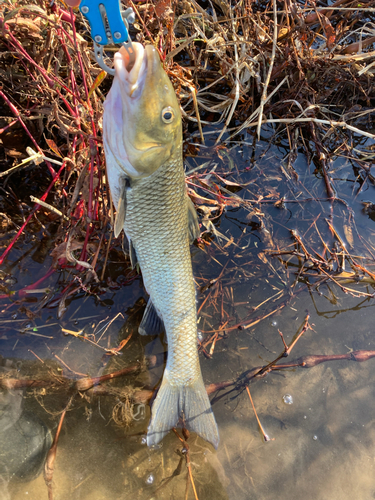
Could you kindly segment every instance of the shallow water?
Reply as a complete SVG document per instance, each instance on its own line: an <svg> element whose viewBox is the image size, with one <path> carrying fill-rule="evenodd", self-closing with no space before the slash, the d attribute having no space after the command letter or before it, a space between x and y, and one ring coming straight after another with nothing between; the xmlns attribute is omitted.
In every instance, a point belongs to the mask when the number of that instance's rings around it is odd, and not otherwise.
<svg viewBox="0 0 375 500"><path fill-rule="evenodd" d="M231 144L229 156L205 156L187 159L188 171L213 158L210 170L217 164L215 172L221 176L234 164L233 176L227 179L244 187L226 186L242 199L261 202L250 206L230 206L214 222L217 234L205 252L195 247L192 252L196 280L200 288L218 277L225 266L222 277L197 295L198 307L209 296L198 317L203 343L222 322L229 321L229 326L274 310L290 294L294 294L284 308L246 330L228 330L224 338L218 338L210 358L200 355L205 384L229 380L254 367L266 365L284 351L278 329L288 345L302 328L308 310L311 327L298 341L289 358L282 358L280 362L290 362L306 355L343 354L356 350L375 350L373 330L374 300L367 296L353 297L332 283L307 288L305 275L295 281L300 264L295 257L287 265L267 252L295 248L290 229L297 230L310 252L323 252L323 246L313 222L331 249L335 240L325 219L332 223L352 255L368 257L375 242L374 221L363 210L362 201L375 201L373 184L366 182L357 197L359 173L349 160L337 158L329 169L338 197L350 205L361 240L350 225L349 212L344 203L327 201L323 178L301 147L288 167L288 142L281 137L268 143L274 132L268 128L254 151L250 133L238 144ZM375 359L361 363L344 360L324 363L309 369L297 368L271 373L250 383L250 390L260 421L271 441L263 442L246 390L215 393L213 408L218 423L221 441L217 452L195 434L189 437L191 467L198 498L271 500L277 498L326 500L375 499L374 459L375 431L374 409ZM2 371L24 377L58 372L74 380L86 374L94 377L132 365L147 355L163 353L166 348L163 338L140 338L137 332L146 298L139 275L129 280L127 263L118 251L112 251L105 277L112 279L111 287L90 295L82 291L67 299L63 316L57 319L57 303L37 310L46 292L28 294L22 302L13 304L7 299L2 299L0 341ZM150 414L148 405L137 405L132 409L133 421L128 429L115 424L125 404L116 395L93 397L83 393L75 398L65 417L58 445L53 482L55 500L185 498L188 474L179 439L171 432L156 449L149 450L143 441ZM31 237L19 243L3 267L3 283L14 292L34 282L48 272L52 259L39 240ZM30 412L55 432L62 411L72 395L55 387L11 392L18 402L22 395L23 404L8 404L0 417L10 411L16 426L22 412ZM0 499L12 500L49 498L42 474L35 479L21 480L14 474L6 451L3 447ZM156 386L162 374L163 365L151 370L114 380L112 387ZM108 356L103 350L62 330L82 332L108 349L133 334L119 356ZM53 273L42 285L58 295L67 276L67 270ZM349 283L351 289L371 294L374 286L370 283ZM249 317L252 309L278 293L282 294L264 304ZM291 202L279 208L274 203L283 197ZM358 140L354 147L364 149L370 145ZM194 498L191 485L187 497ZM210 181L222 183L211 174ZM234 241L220 239L221 234Z"/></svg>

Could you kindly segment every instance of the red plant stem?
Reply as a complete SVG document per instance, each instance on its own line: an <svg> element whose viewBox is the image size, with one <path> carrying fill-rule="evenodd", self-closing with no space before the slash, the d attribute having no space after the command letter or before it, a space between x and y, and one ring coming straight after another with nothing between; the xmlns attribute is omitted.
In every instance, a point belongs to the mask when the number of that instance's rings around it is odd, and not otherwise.
<svg viewBox="0 0 375 500"><path fill-rule="evenodd" d="M35 62L23 48L22 46L10 31L8 26L7 26L0 17L0 28L4 28L9 36L10 36L12 44L19 52L24 57L34 66L38 69L46 81L50 88L56 91L69 110L69 104L64 97L60 92L58 88L55 87L55 82L60 86L65 89L65 91L71 94L71 95L75 95L73 91L68 87L60 80L53 75L51 79L45 70Z"/></svg>
<svg viewBox="0 0 375 500"><path fill-rule="evenodd" d="M58 16L60 16L61 20L67 22L73 26L76 19L76 18L72 10L72 9L68 12L64 10L63 10L57 6L56 2L55 1L51 7L51 11L54 13L57 13Z"/></svg>
<svg viewBox="0 0 375 500"><path fill-rule="evenodd" d="M0 130L0 134L4 133L4 132L15 124L19 121L18 118L17 119L13 121L5 127L1 129Z"/></svg>
<svg viewBox="0 0 375 500"><path fill-rule="evenodd" d="M28 223L36 211L40 208L40 204L36 204L29 215L26 220L17 233L11 242L0 257L0 265L2 265L6 257L12 248L13 246L20 236ZM41 201L45 201L49 192L52 188L58 179L60 175L65 167L66 162L64 161L62 165L52 181L46 191L41 198Z"/></svg>
<svg viewBox="0 0 375 500"><path fill-rule="evenodd" d="M44 15L41 13L36 14L36 12L29 10L25 7L21 7L22 11L22 13L31 16L35 16L35 19L39 18L44 20L51 24L55 25L56 28L60 28L65 34L73 46L73 41L71 37L67 31L65 30L61 24L61 20L66 20L61 18L60 21L60 25L58 22L54 22L51 18L46 15ZM67 20L65 21L71 23L71 19Z"/></svg>
<svg viewBox="0 0 375 500"><path fill-rule="evenodd" d="M93 213L94 220L98 220L99 216L99 200L100 186L101 180L99 175L98 184L96 188L95 202L94 206Z"/></svg>
<svg viewBox="0 0 375 500"><path fill-rule="evenodd" d="M73 141L72 150L72 156L74 156L76 151L77 141L77 136L75 136Z"/></svg>
<svg viewBox="0 0 375 500"><path fill-rule="evenodd" d="M18 120L28 135L31 140L33 144L40 153L43 154L43 152L39 147L32 135L23 121L19 112L17 108L13 105L5 94L0 90L0 95L5 101L14 115L18 118ZM45 162L53 178L57 177L56 176L56 173L51 164L46 160L45 161Z"/></svg>
<svg viewBox="0 0 375 500"><path fill-rule="evenodd" d="M31 290L35 289L44 281L53 274L54 274L55 270L55 269L51 267L47 273L42 277L34 283L18 291L19 298L20 297L24 297L26 294L27 296L27 290Z"/></svg>
<svg viewBox="0 0 375 500"><path fill-rule="evenodd" d="M89 193L88 210L88 214L89 224L94 219L93 214L93 189L94 171L95 165L94 156L91 152L90 167L90 176ZM90 142L90 150L92 149L93 145L91 139Z"/></svg>
<svg viewBox="0 0 375 500"><path fill-rule="evenodd" d="M33 60L18 41L14 36L10 30L8 26L4 21L4 19L0 19L0 27L7 32L12 41L16 46L17 48L27 60L37 68L41 73L50 87L53 88L54 86L54 81L47 75L46 71Z"/></svg>
<svg viewBox="0 0 375 500"><path fill-rule="evenodd" d="M77 125L80 130L81 128L79 117L79 112L77 108L77 101L79 101L79 94L76 81L71 58L68 50L65 43L61 43L67 60L70 73L70 79L72 88L78 93L72 95L73 99L74 107L75 107L74 112L68 104L67 108L71 110L71 114L75 116ZM62 40L64 40L62 30L60 31ZM81 136L81 140L84 142L83 136Z"/></svg>
<svg viewBox="0 0 375 500"><path fill-rule="evenodd" d="M98 165L99 163L99 156L97 152L97 145L94 139L92 137L89 139L91 156L90 161L90 172L89 195L88 206L87 208L88 220L85 239L80 258L80 260L84 261L86 256L86 251L87 245L92 228L91 223L95 218L95 210L93 206L93 192L95 165L95 158ZM86 96L86 100L90 115L91 120L92 134L94 137L97 135L95 121L94 122L93 111L89 95L89 91L85 75L85 71L77 40L75 24L72 22L74 44L76 49ZM71 15L73 16L73 10L70 8Z"/></svg>
<svg viewBox="0 0 375 500"><path fill-rule="evenodd" d="M88 206L88 221L86 227L86 234L80 258L81 261L85 261L86 255L86 250L89 238L91 233L92 227L92 221L94 220L93 215L93 191L94 169L95 165L94 160L94 156L92 150L94 146L92 139L90 139L91 160L90 171L89 195ZM76 268L79 269L79 267ZM96 149L96 144L95 147Z"/></svg>
<svg viewBox="0 0 375 500"><path fill-rule="evenodd" d="M40 84L39 84L34 76L30 70L24 60L19 59L20 62L25 70L29 75L30 77L35 83L36 88L38 89L41 95L45 94L45 93Z"/></svg>
<svg viewBox="0 0 375 500"><path fill-rule="evenodd" d="M83 65L82 59L77 41L75 24L73 23L72 23L74 43L76 50L80 67L83 82L86 96L86 101L89 109L91 120L92 130L93 136L96 136L96 128L95 123L93 117L93 112L89 95L89 92L85 75L85 71ZM70 10L72 17L73 15L73 11L71 7Z"/></svg>
<svg viewBox="0 0 375 500"><path fill-rule="evenodd" d="M58 89L53 82L52 87L47 80L47 83L59 96L64 103L67 109L72 116L78 117L78 113L75 113L72 109L69 103L61 93L59 89ZM72 95L74 99L78 99L83 104L79 97L79 94L75 94L70 88L65 86L63 82L59 81L54 75L53 79L63 88ZM29 69L23 61L21 61L25 69L30 75L32 79L36 82L36 80ZM67 36L71 43L73 43L72 39L66 31L61 27L58 28ZM39 67L29 56L28 60L38 67L36 68L39 69ZM43 93L41 88L38 84L37 86L41 93Z"/></svg>

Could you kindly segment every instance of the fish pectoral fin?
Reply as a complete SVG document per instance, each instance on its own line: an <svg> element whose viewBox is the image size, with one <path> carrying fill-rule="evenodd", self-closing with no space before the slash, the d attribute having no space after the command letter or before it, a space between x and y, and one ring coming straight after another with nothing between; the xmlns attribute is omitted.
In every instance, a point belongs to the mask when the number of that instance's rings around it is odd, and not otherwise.
<svg viewBox="0 0 375 500"><path fill-rule="evenodd" d="M162 320L157 313L152 303L151 299L149 299L139 328L139 333L142 335L157 335L164 331L164 325Z"/></svg>
<svg viewBox="0 0 375 500"><path fill-rule="evenodd" d="M114 235L116 239L124 227L126 213L127 203L126 194L127 190L130 186L129 178L123 176L121 179L122 184L121 189L116 216L114 227Z"/></svg>
<svg viewBox="0 0 375 500"><path fill-rule="evenodd" d="M152 407L152 415L147 434L147 445L151 446L159 443L170 430L177 425L179 418L183 416L187 428L192 431L197 433L204 439L209 442L217 449L219 442L219 435L217 426L208 396L201 376L197 381L188 386L172 386L164 374L162 383Z"/></svg>
<svg viewBox="0 0 375 500"><path fill-rule="evenodd" d="M188 222L189 236L190 244L192 244L200 235L200 231L197 214L193 203L191 199L188 197Z"/></svg>

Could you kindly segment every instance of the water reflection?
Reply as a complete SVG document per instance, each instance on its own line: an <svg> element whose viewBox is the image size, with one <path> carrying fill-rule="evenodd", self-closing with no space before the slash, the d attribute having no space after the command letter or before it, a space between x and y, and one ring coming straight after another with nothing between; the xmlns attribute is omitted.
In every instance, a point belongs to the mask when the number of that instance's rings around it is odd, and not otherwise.
<svg viewBox="0 0 375 500"><path fill-rule="evenodd" d="M111 250L105 277L107 285L84 293L80 288L64 299L64 312L59 319L57 307L61 302L68 272L53 273L45 285L54 296L41 309L42 295L30 293L13 301L3 301L0 346L4 358L2 375L23 378L53 379L53 386L2 390L0 404L0 498L15 500L47 498L47 491L41 471L42 458L50 444L62 413L73 393L73 403L65 417L57 449L53 482L55 499L74 500L180 498L194 498L182 443L173 432L157 448L147 449L144 438L150 415L148 403L136 397L144 391L150 394L160 381L166 347L164 337L142 338L136 333L145 307L141 277L129 274L128 264L118 249ZM228 381L257 366L266 365L284 351L279 330L289 346L309 311L312 329L305 333L295 346L289 362L306 355L341 354L360 349L374 350L371 276L366 283L346 282L346 286L370 296L354 297L335 284L323 282L303 255L290 230L295 229L310 253L324 254L323 240L330 249L335 248L332 233L323 217L330 217L343 238L348 222L345 205L323 199L324 181L310 172L305 158L300 152L294 165L299 181L288 180L279 165L287 150L287 141L276 148L261 143L255 151L244 143L229 151L237 170L230 179L242 187L233 188L246 204L226 207L220 215L211 211L213 226L201 227L208 244L204 250L194 247L192 253L197 284L202 371L206 384ZM273 373L251 383L251 393L259 418L271 441L263 443L246 390L215 394L214 410L222 437L218 452L194 434L189 439L191 468L198 499L273 500L278 497L341 500L375 498L373 449L375 437L373 360L363 363L336 361L305 370L301 368ZM351 250L358 260L368 256L375 241L372 221L363 210L361 199L353 200L351 180L355 179L350 163L340 161L334 167L341 172L336 184L341 198L352 206L358 231L367 238L353 239ZM49 271L52 258L36 259L29 248L7 271L7 290L17 292ZM74 382L78 379L100 377L139 363L141 368L128 376L107 381L102 392L98 386L76 392ZM144 356L158 355L161 361L149 369L143 364ZM342 249L336 248L334 264L339 272L343 262ZM296 252L287 256L270 254L267 250ZM219 158L216 174L223 175ZM118 354L112 351L126 341ZM369 188L365 195L367 200L373 195ZM277 308L265 321L260 319ZM299 273L303 264L306 275Z"/></svg>
<svg viewBox="0 0 375 500"><path fill-rule="evenodd" d="M0 474L1 480L0 493L7 497L7 486L9 481L21 481L30 482L39 476L44 466L45 460L52 443L52 436L49 428L35 413L24 409L24 389L3 389L0 393ZM4 375L17 363L6 359L0 368L0 372Z"/></svg>

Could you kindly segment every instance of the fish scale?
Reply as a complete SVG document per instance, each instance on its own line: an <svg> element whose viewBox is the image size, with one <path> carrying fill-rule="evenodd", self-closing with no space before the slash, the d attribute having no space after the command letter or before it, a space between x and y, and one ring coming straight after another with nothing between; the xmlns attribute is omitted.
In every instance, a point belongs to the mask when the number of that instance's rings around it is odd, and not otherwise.
<svg viewBox="0 0 375 500"><path fill-rule="evenodd" d="M141 269L145 288L152 298L153 305L163 321L167 335L169 351L167 365L171 385L184 385L196 380L201 375L197 351L196 300L189 245L187 196L180 147L176 148L174 157L149 177L134 182L127 195L127 212L124 230L134 246Z"/></svg>

